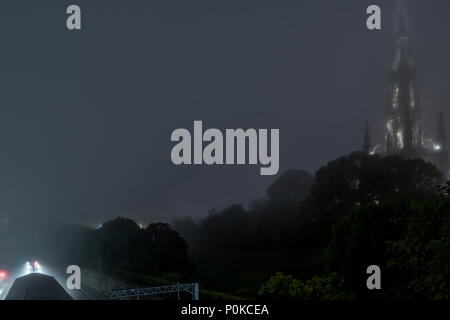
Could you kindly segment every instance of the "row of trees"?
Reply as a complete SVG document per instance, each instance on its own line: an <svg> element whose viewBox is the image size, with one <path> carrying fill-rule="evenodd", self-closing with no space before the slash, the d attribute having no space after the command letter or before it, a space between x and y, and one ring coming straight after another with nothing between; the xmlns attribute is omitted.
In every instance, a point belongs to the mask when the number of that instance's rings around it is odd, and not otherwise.
<svg viewBox="0 0 450 320"><path fill-rule="evenodd" d="M106 272L118 269L154 275L168 273L179 273L181 277L190 275L192 271L192 265L189 259L186 243L183 238L166 223L151 223L146 228L142 228L132 220L119 217L119 218L106 222L98 229L93 229L79 225L68 225L61 228L49 236L47 247L54 248L51 252L53 257L57 257L59 262L75 263L96 268L100 259L102 262L102 268Z"/></svg>
<svg viewBox="0 0 450 320"><path fill-rule="evenodd" d="M308 195L314 180L313 176L304 170L291 170L281 175L277 181L268 188L266 197L251 202L248 211L240 204L234 204L221 211L211 210L207 217L198 223L189 217L174 219L171 224L183 237L194 251L205 250L224 250L246 252L264 249L295 249L298 236L298 228L304 218L304 212L301 205Z"/></svg>
<svg viewBox="0 0 450 320"><path fill-rule="evenodd" d="M449 299L450 292L450 181L446 187L437 188L438 194L425 201L419 201L414 199L403 202L390 201L385 203L375 203L365 204L354 208L333 226L333 234L325 253L328 274L324 276L316 276L305 282L280 273L261 286L260 295L267 297L313 299L383 298L398 299ZM369 276L365 273L366 267L373 264L380 266L382 273L382 291L368 291L364 280Z"/></svg>
<svg viewBox="0 0 450 320"><path fill-rule="evenodd" d="M301 267L289 275L278 273L261 285L260 290L253 294L274 298L311 299L392 298L404 299L411 298L444 299L449 297L450 289L450 198L450 184L445 185L441 175L434 166L421 160L406 160L398 156L385 157L371 156L356 152L332 161L317 171L314 177L303 170L290 170L283 174L267 190L266 197L252 202L247 209L240 205L233 205L221 211L213 211L199 223L188 217L174 220L172 224L153 223L142 229L132 220L121 218L106 222L97 230L77 225L65 226L49 236L45 248L61 261L95 267L101 258L104 270L121 269L151 275L174 273L197 279L188 252L188 244L192 253L211 252L233 253L237 255L266 258L275 256L293 259ZM368 291L366 287L366 267L374 264L381 267L383 291Z"/></svg>
<svg viewBox="0 0 450 320"><path fill-rule="evenodd" d="M253 202L247 210L237 204L219 212L211 212L209 216L198 223L189 218L178 219L172 224L195 250L216 250L258 254L263 250L274 250L296 258L308 267L294 277L278 274L261 288L260 295L285 296L287 292L297 292L291 297L340 298L346 297L365 298L448 298L450 287L449 276L450 229L449 224L449 188L443 188L442 175L434 166L421 160L406 160L399 156L381 157L356 152L332 161L317 171L314 177L302 170L291 170L282 175L267 191L267 198ZM383 292L369 293L366 287L366 267L373 264L379 265L383 271ZM339 295L335 292L320 294L320 288L313 294L306 296L298 293L313 290L315 284L331 280L341 279ZM290 283L295 289L286 290L286 283Z"/></svg>

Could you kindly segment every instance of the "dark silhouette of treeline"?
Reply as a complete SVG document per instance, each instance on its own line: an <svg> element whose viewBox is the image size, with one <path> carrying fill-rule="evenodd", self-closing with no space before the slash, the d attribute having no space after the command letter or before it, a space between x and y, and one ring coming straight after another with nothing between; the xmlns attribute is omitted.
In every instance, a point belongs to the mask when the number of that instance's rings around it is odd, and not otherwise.
<svg viewBox="0 0 450 320"><path fill-rule="evenodd" d="M292 259L298 262L298 268L288 274L277 273L260 286L259 295L274 298L313 299L339 299L370 298L408 299L415 298L440 299L449 297L450 279L450 213L449 186L444 187L442 175L432 164L419 160L406 160L399 156L380 157L367 155L361 152L356 152L332 161L317 171L314 177L302 170L290 170L280 176L278 180L267 189L267 197L251 203L248 209L240 205L233 205L219 212L212 211L207 218L197 222L188 217L174 220L172 226L184 237L191 248L194 256L203 252L226 252L246 256L283 260ZM366 268L371 265L378 265L382 271L383 290L369 291L366 286ZM231 280L232 275L220 275Z"/></svg>
<svg viewBox="0 0 450 320"><path fill-rule="evenodd" d="M101 267L101 272L112 275L120 271L132 272L138 274L148 274L154 276L171 274L175 275L176 280L181 280L191 275L193 266L189 258L186 243L183 238L166 223L150 223L146 228L141 228L135 221L120 217L103 223L99 229L93 229L82 225L72 224L61 227L48 234L43 242L47 252L41 252L41 256L55 264L75 264L95 270Z"/></svg>
<svg viewBox="0 0 450 320"><path fill-rule="evenodd" d="M277 299L448 299L450 291L450 185L433 165L422 160L406 160L399 156L379 157L355 152L332 161L318 170L314 176L302 170L290 170L281 175L268 189L264 198L251 202L247 209L238 203L220 211L212 211L200 222L188 217L176 219L170 224L152 223L143 229L133 220L119 218L106 222L98 229L77 225L66 225L47 233L38 251L34 245L33 252L40 252L40 256L55 263L76 264L96 270L101 260L102 272L112 274L118 270L139 275L162 277L169 281L199 281L201 287L247 298L264 297ZM367 290L367 268L370 264L381 267L382 290Z"/></svg>
<svg viewBox="0 0 450 320"><path fill-rule="evenodd" d="M297 250L297 241L298 235L297 224L307 218L302 208L302 204L309 194L310 189L314 182L313 176L308 172L301 170L289 170L278 178L267 190L267 197L250 202L250 210L245 209L241 204L235 204L219 212L212 210L206 218L197 223L190 217L179 218L172 221L173 228L180 232L193 250L217 249L247 252L273 249L285 251L292 249Z"/></svg>

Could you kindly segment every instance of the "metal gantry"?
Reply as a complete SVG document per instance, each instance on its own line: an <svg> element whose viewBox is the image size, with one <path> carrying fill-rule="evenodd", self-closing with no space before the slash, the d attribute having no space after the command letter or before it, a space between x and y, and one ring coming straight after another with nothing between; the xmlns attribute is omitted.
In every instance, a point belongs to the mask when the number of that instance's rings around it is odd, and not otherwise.
<svg viewBox="0 0 450 320"><path fill-rule="evenodd" d="M124 289L122 290L112 291L109 295L109 299L116 299L134 297L138 299L142 296L173 293L178 293L178 300L180 292L186 292L191 294L193 300L199 300L199 288L198 283L188 283L186 284L181 284L161 286L145 288Z"/></svg>

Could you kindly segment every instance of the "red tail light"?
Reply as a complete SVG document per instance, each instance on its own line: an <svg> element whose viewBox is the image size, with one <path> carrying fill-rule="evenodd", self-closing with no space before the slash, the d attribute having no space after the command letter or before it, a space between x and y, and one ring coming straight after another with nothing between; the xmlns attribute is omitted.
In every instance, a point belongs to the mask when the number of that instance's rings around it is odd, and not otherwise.
<svg viewBox="0 0 450 320"><path fill-rule="evenodd" d="M7 278L7 272L5 271L0 271L0 279L3 280Z"/></svg>

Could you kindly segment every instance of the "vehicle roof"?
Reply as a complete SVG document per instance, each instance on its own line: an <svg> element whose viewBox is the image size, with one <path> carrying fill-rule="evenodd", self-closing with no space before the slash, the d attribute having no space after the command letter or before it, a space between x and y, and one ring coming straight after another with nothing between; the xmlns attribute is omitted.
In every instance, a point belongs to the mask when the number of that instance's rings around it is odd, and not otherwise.
<svg viewBox="0 0 450 320"><path fill-rule="evenodd" d="M16 278L7 295L5 300L73 300L70 296L58 282L51 276L34 273L18 278Z"/></svg>

